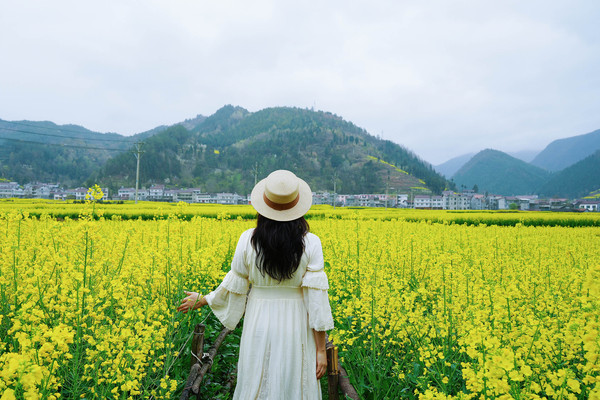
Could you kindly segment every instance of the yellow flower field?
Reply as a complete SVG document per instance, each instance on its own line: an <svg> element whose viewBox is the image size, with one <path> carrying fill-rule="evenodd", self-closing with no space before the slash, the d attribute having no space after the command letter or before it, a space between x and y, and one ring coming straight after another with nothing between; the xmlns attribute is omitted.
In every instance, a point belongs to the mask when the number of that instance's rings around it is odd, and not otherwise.
<svg viewBox="0 0 600 400"><path fill-rule="evenodd" d="M553 221L567 216L518 214L514 226L499 226L482 223L453 223L448 213L421 212L415 220L395 210L346 210L330 213L328 208L317 209L309 221L312 231L322 238L336 328L329 336L339 345L342 361L359 393L366 399L429 398L453 398L526 399L533 398L600 399L599 319L600 313L600 228L594 227L528 226L528 218ZM126 218L105 210L102 205L69 205L80 217L76 219L62 215L58 219L32 205L0 203L0 399L177 398L189 365L189 335L193 326L208 317L209 329L215 332L221 328L207 311L185 315L174 312L183 290L210 291L227 272L239 234L254 225L250 210L231 207L196 206L143 204L145 212L155 218L136 219L134 210ZM234 367L215 365L213 371Z"/></svg>

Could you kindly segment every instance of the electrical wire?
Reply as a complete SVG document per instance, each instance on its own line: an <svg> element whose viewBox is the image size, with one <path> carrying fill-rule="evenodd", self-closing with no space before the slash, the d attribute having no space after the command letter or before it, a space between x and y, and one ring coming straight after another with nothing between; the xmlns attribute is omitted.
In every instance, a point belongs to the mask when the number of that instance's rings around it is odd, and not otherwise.
<svg viewBox="0 0 600 400"><path fill-rule="evenodd" d="M35 132L23 130L4 127L0 126L0 130L4 130L23 133L44 136L58 137L71 139L86 140L100 141L117 142L134 143L133 141L129 140L110 139L96 138L81 138L70 136L61 135L46 133ZM27 126L32 126L31 124ZM81 131L77 133L82 133ZM74 132L76 131L71 131Z"/></svg>
<svg viewBox="0 0 600 400"><path fill-rule="evenodd" d="M107 148L98 147L84 146L66 144L56 143L45 143L25 140L8 138L4 138L0 137L0 140L6 140L24 143L55 146L62 147L80 148L84 149L99 150L113 151L124 152L129 152L130 150Z"/></svg>

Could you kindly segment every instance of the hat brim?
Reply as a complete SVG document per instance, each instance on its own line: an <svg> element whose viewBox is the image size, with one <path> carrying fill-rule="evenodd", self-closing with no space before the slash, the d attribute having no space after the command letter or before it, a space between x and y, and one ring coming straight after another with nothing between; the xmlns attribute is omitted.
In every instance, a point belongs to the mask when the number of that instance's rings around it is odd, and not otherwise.
<svg viewBox="0 0 600 400"><path fill-rule="evenodd" d="M251 194L251 204L258 213L267 218L278 221L290 221L300 218L308 212L312 205L312 192L308 184L303 180L299 178L299 199L297 204L293 207L287 210L276 210L268 206L265 202L263 196L266 182L266 178L257 183Z"/></svg>

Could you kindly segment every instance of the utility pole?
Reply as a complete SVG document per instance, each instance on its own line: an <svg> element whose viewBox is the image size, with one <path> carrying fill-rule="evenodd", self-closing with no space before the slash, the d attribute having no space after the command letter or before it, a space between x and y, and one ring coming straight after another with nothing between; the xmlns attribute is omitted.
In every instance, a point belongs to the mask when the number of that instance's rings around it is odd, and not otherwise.
<svg viewBox="0 0 600 400"><path fill-rule="evenodd" d="M388 204L388 189L389 183L387 183L386 186L386 190L385 194L386 198L385 203L385 209L387 212Z"/></svg>
<svg viewBox="0 0 600 400"><path fill-rule="evenodd" d="M337 175L337 171L334 171L333 180L334 193L333 194L333 207L335 211L336 205L336 193Z"/></svg>
<svg viewBox="0 0 600 400"><path fill-rule="evenodd" d="M135 198L135 204L137 204L138 198L139 177L140 158L142 153L141 148L143 144L143 142L137 142L135 143L136 147L136 150L134 154L137 160L136 177Z"/></svg>
<svg viewBox="0 0 600 400"><path fill-rule="evenodd" d="M388 193L390 177L390 172L388 169L388 173L386 185L385 197L386 195L385 204L385 209L387 212L388 204Z"/></svg>
<svg viewBox="0 0 600 400"><path fill-rule="evenodd" d="M254 179L254 185L255 187L257 183L258 169L258 164L256 161L253 169Z"/></svg>

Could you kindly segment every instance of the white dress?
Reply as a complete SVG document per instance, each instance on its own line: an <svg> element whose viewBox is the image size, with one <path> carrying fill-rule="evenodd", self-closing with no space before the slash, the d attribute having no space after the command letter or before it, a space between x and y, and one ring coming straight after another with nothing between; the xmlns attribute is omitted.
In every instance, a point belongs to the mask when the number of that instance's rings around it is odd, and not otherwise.
<svg viewBox="0 0 600 400"><path fill-rule="evenodd" d="M305 250L297 270L291 279L279 282L268 275L263 276L256 266L256 254L250 241L254 229L249 229L242 234L237 245L231 268L218 288L205 297L213 312L226 328L234 329L245 312L244 323L240 346L237 383L233 399L310 400L321 399L321 389L316 377L316 346L312 330L323 331L333 329L333 320L327 294L328 284L320 239L310 232L305 237ZM249 284L253 284L248 294Z"/></svg>

